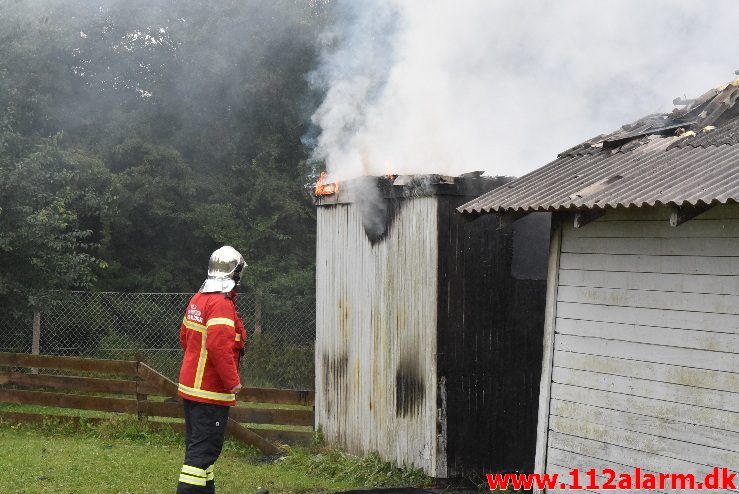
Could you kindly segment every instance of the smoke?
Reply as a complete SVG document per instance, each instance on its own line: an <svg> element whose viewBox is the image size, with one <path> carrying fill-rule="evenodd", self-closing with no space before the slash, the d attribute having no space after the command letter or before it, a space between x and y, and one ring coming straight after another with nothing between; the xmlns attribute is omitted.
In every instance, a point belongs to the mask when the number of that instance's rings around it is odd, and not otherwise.
<svg viewBox="0 0 739 494"><path fill-rule="evenodd" d="M457 173L482 169L491 174L521 175L554 159L557 153L597 134L610 132L648 113L670 111L675 96L696 96L732 78L739 61L733 39L739 4L729 0L705 3L679 0L601 2L486 0L441 1L370 0L359 2L334 2L333 7L337 20L324 34L322 64L311 76L312 82L325 90L325 99L312 118L320 130L313 157L325 161L329 170L344 179L366 174Z"/></svg>
<svg viewBox="0 0 739 494"><path fill-rule="evenodd" d="M316 65L316 43L324 17L320 7L309 0L221 0L217 1L173 0L0 0L0 57L0 74L4 80L13 79L11 86L42 94L43 120L28 126L44 136L63 130L67 141L80 141L92 148L103 149L118 144L119 139L136 137L176 148L191 162L205 168L217 168L240 152L250 157L259 153L263 135L269 132L280 133L285 141L281 149L300 146L298 138L305 130L295 130L294 113L300 113L298 122L306 127L313 108L301 108L312 93L304 75ZM23 64L6 55L7 51L29 59ZM294 170L302 156L285 158Z"/></svg>

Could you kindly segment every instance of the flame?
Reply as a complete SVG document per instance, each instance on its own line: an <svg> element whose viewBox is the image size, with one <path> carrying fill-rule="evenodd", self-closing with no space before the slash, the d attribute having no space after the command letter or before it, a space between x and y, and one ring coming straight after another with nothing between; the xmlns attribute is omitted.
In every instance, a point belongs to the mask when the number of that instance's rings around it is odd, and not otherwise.
<svg viewBox="0 0 739 494"><path fill-rule="evenodd" d="M385 165L386 165L385 177L390 181L393 182L398 175L393 172L393 168L388 160Z"/></svg>
<svg viewBox="0 0 739 494"><path fill-rule="evenodd" d="M318 180L315 186L315 196L326 196L336 194L339 192L339 181L337 180L331 183L325 183L328 176L326 171L321 172Z"/></svg>

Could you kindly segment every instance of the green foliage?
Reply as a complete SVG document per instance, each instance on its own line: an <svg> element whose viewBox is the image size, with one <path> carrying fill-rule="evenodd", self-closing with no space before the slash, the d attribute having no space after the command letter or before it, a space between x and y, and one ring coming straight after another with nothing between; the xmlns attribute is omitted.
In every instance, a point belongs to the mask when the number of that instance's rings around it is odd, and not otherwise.
<svg viewBox="0 0 739 494"><path fill-rule="evenodd" d="M115 214L110 217L107 225L103 251L111 267L104 273L99 287L127 291L189 291L203 276L202 270L193 270L193 265L202 265L205 261L197 255L200 246L192 233L193 226L188 220L188 212L198 208L197 197L197 185L192 172L177 151L136 139L127 141L110 149L107 162L115 175Z"/></svg>
<svg viewBox="0 0 739 494"><path fill-rule="evenodd" d="M44 306L43 294L52 288L148 291L194 291L202 281L209 253L226 242L243 251L249 264L244 283L264 303L264 313L289 312L313 297L314 213L311 198L304 186L311 176L305 164L308 153L300 138L308 132L309 116L317 98L304 76L317 64L317 37L327 16L313 2L238 0L169 2L165 1L0 0L0 227L0 296L22 296L28 305ZM276 296L289 303L272 305Z"/></svg>
<svg viewBox="0 0 739 494"><path fill-rule="evenodd" d="M43 307L53 296L53 291L74 288L91 288L95 279L94 273L100 262L94 255L101 223L109 202L110 174L100 160L74 150L63 149L58 138L44 139L15 162L0 161L0 288L0 297L14 301L8 306L19 310Z"/></svg>

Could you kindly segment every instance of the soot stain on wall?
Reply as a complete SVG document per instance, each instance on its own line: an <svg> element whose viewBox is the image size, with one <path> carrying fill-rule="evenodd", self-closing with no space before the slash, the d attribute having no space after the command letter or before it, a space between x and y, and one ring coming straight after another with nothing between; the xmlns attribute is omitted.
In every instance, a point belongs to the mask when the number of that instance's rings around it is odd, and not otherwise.
<svg viewBox="0 0 739 494"><path fill-rule="evenodd" d="M332 393L325 393L326 400L325 403L325 409L330 413L334 413L341 408L341 403L334 403L331 397L335 396L339 402L345 399L347 387L347 374L348 360L345 350L337 356L324 353L322 356L323 364L322 374L323 388L326 390L335 390L338 392Z"/></svg>
<svg viewBox="0 0 739 494"><path fill-rule="evenodd" d="M361 222L368 239L373 246L385 240L403 204L389 177L361 177L353 180L350 186L350 196L358 208L361 216Z"/></svg>
<svg viewBox="0 0 739 494"><path fill-rule="evenodd" d="M380 198L375 201L364 203L361 210L363 227L368 239L373 246L383 241L387 236L402 207L403 202L399 200Z"/></svg>
<svg viewBox="0 0 739 494"><path fill-rule="evenodd" d="M398 367L396 374L396 415L400 417L416 416L425 398L425 380L419 368L419 364L415 360L409 359L402 359Z"/></svg>

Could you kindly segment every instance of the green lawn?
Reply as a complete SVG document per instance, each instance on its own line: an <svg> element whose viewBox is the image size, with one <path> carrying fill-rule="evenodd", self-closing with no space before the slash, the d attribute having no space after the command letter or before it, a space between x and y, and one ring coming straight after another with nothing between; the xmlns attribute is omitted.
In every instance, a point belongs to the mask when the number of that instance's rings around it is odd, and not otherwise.
<svg viewBox="0 0 739 494"><path fill-rule="evenodd" d="M161 494L174 492L183 454L182 437L172 432L153 432L139 425L135 419L125 419L94 426L85 423L80 428L53 422L35 426L0 423L0 494L52 493L57 494ZM331 492L371 486L414 485L425 483L429 480L418 472L396 469L374 456L364 459L357 459L336 451L323 448L295 449L291 456L272 462L264 462L257 451L229 441L216 465L216 481L219 494L237 494L252 493L262 486L272 493Z"/></svg>

